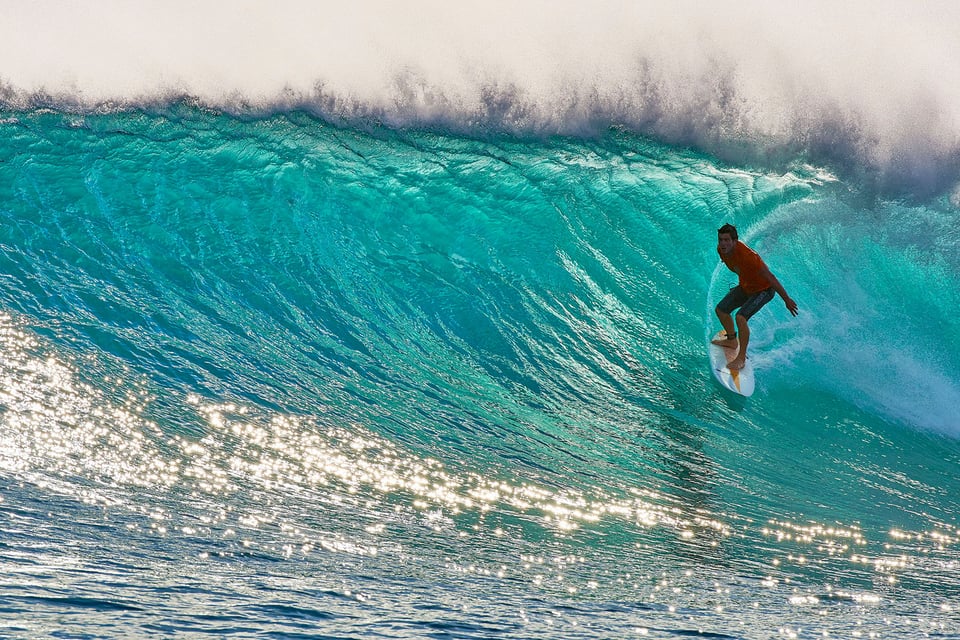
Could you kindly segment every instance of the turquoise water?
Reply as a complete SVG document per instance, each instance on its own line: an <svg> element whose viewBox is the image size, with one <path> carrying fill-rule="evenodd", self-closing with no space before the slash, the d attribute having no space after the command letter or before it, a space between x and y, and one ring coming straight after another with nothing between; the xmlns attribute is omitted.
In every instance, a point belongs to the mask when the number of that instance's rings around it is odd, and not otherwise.
<svg viewBox="0 0 960 640"><path fill-rule="evenodd" d="M577 138L340 121L289 109L247 117L175 103L147 110L94 111L35 108L5 112L0 127L0 634L6 637L526 637L583 638L960 637L960 483L960 342L957 209L943 194L906 197L911 185L879 191L847 166L822 162L737 163L617 127ZM717 263L716 227L731 221L763 256L802 309L794 320L777 298L752 321L757 390L750 400L731 396L713 382L705 342L716 326L711 307L734 281Z"/></svg>

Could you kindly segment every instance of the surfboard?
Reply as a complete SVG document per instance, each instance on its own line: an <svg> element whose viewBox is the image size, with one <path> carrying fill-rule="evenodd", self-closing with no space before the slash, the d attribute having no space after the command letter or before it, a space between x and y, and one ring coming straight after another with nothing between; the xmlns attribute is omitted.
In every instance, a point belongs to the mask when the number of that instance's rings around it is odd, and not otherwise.
<svg viewBox="0 0 960 640"><path fill-rule="evenodd" d="M739 352L739 348L726 348L713 344L712 340L725 337L725 332L721 330L712 338L708 346L712 372L721 385L733 392L748 397L754 393L754 374L751 362L747 360L745 367L738 371L727 368L727 364L736 358Z"/></svg>

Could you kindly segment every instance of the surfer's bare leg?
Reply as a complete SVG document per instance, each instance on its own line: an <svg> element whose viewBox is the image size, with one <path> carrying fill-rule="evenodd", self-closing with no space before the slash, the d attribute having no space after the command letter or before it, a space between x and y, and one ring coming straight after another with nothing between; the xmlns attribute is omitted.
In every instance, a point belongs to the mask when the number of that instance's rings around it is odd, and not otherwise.
<svg viewBox="0 0 960 640"><path fill-rule="evenodd" d="M728 364L728 369L733 370L737 370L741 369L745 366L747 354L747 349L750 337L750 332L747 319L743 316L738 314L736 317L736 325L739 332L739 339L740 349L736 358Z"/></svg>
<svg viewBox="0 0 960 640"><path fill-rule="evenodd" d="M713 343L723 347L734 348L738 346L738 342L736 336L736 331L733 317L729 313L723 312L718 307L715 311L727 336L727 339L718 339L712 340Z"/></svg>

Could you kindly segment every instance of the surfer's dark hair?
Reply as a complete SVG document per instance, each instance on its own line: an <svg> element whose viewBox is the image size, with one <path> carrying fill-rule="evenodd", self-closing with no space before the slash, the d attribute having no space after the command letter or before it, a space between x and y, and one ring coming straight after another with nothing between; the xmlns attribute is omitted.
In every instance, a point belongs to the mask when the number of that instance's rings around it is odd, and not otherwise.
<svg viewBox="0 0 960 640"><path fill-rule="evenodd" d="M718 229L718 236L724 234L729 234L733 240L738 240L738 233L736 228L731 224L727 223Z"/></svg>

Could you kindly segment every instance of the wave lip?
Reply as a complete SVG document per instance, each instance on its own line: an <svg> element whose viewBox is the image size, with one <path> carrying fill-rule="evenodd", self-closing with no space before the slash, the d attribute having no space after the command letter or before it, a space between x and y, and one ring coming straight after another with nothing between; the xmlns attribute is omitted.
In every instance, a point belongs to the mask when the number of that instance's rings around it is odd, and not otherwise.
<svg viewBox="0 0 960 640"><path fill-rule="evenodd" d="M862 181L874 193L925 198L950 191L960 180L960 89L952 63L960 57L959 6L945 3L907 9L900 3L808 3L793 9L748 0L709 7L686 1L666 9L654 3L608 2L586 12L574 2L560 5L532 2L517 8L468 2L452 9L426 0L399 7L374 1L340 8L293 1L274 4L241 3L236 12L224 13L214 4L105 2L93 16L76 6L44 1L16 7L0 30L0 99L10 109L53 105L80 110L126 109L189 100L205 106L247 114L299 109L333 120L374 121L396 127L440 127L458 132L591 136L617 125L671 144L697 147L732 162L783 164L799 159L827 164Z"/></svg>

